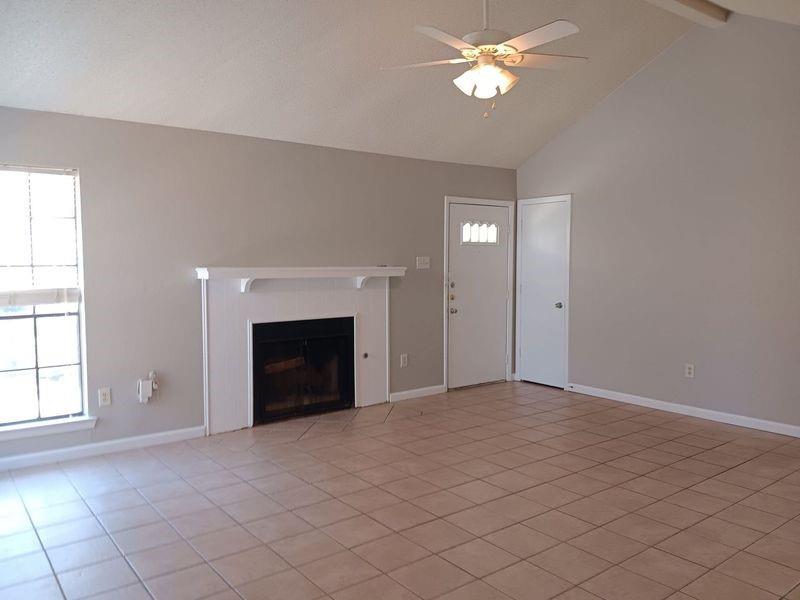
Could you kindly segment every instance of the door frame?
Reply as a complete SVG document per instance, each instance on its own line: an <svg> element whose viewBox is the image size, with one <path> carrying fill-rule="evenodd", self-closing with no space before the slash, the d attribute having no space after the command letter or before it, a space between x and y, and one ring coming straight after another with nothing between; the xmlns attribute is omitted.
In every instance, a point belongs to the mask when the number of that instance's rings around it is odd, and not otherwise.
<svg viewBox="0 0 800 600"><path fill-rule="evenodd" d="M517 201L518 207L516 225L517 231L515 303L516 309L515 338L516 344L515 357L516 372L514 376L515 381L520 381L522 340L521 335L521 313L520 306L522 257L522 215L524 206L560 202L565 202L568 210L567 218L566 255L567 268L566 273L565 308L565 383L564 390L569 388L569 352L570 314L571 306L570 299L571 277L571 214L572 194L560 194L556 195L521 199Z"/></svg>
<svg viewBox="0 0 800 600"><path fill-rule="evenodd" d="M444 228L443 279L442 283L443 297L443 383L444 391L448 390L448 377L449 315L449 290L448 286L449 272L449 230L450 204L469 204L481 206L490 206L509 208L508 217L507 291L506 322L506 381L513 381L512 362L513 309L515 284L514 280L515 272L514 268L515 244L515 224L516 200L499 200L452 196L444 196Z"/></svg>

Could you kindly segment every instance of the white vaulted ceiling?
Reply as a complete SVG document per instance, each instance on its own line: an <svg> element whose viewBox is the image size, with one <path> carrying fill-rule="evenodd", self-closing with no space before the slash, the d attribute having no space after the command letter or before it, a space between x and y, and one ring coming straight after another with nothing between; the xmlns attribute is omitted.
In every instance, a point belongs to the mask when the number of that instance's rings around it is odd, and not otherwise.
<svg viewBox="0 0 800 600"><path fill-rule="evenodd" d="M579 25L581 33L540 48L544 52L589 56L591 62L566 72L518 70L523 80L506 96L500 98L490 119L482 119L484 104L461 94L450 81L465 69L457 65L398 71L380 71L378 67L453 57L454 51L412 31L414 24L432 24L458 36L481 27L481 0L138 0L2 0L0 10L0 105L191 128L418 158L515 168L560 130L617 87L689 28L689 22L640 0L492 0L491 25L515 35L563 17Z"/></svg>

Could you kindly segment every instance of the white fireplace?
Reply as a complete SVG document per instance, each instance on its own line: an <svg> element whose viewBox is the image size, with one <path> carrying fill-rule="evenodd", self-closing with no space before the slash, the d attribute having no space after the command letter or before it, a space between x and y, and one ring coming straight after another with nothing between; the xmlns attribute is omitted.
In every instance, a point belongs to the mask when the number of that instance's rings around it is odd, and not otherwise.
<svg viewBox="0 0 800 600"><path fill-rule="evenodd" d="M262 268L198 267L196 271L201 283L203 327L203 361L205 422L207 433L218 433L253 426L252 324L343 317L354 317L355 405L363 406L385 402L389 400L389 277L404 277L406 267L332 267Z"/></svg>

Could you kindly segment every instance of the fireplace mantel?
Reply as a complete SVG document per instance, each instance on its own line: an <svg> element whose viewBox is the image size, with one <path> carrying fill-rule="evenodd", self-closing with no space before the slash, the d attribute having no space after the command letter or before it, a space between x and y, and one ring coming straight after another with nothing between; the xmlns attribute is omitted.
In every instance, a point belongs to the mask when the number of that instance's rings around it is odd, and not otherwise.
<svg viewBox="0 0 800 600"><path fill-rule="evenodd" d="M326 279L337 278L352 279L356 288L362 289L366 281L371 278L390 277L404 277L407 267L372 266L374 267L196 267L197 278L202 280L223 279L240 279L240 289L241 293L249 292L254 280L283 279Z"/></svg>
<svg viewBox="0 0 800 600"><path fill-rule="evenodd" d="M354 319L354 347L355 407L362 407L389 401L390 361L389 328L390 278L405 276L406 267L200 267L195 270L200 283L202 319L204 421L207 433L221 433L253 426L253 328L258 324L347 317ZM255 280L264 280L268 285L250 286Z"/></svg>

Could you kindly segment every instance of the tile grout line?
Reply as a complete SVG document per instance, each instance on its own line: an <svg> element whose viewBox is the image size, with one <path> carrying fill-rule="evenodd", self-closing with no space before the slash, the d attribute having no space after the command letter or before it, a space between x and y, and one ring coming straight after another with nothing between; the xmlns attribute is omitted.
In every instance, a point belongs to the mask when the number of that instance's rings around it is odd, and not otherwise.
<svg viewBox="0 0 800 600"><path fill-rule="evenodd" d="M86 499L82 493L76 490L82 501L86 504L92 515L97 521L102 528L108 538L114 546L123 560L134 575L139 583L145 591L146 594L151 598L153 597L149 590L137 571L130 562L128 558L119 546L113 535L108 529L101 519L99 515L86 503ZM133 584L128 584L113 588L97 594L91 594L86 600L91 600L91 596L113 592L128 587ZM109 467L113 469L117 474L129 484L131 482L113 465L109 464ZM69 473L65 471L64 473L67 478L72 483ZM102 564L102 562L109 562L116 559L112 558L95 564ZM58 465L63 470L62 462ZM138 489L134 488L139 494Z"/></svg>
<svg viewBox="0 0 800 600"><path fill-rule="evenodd" d="M56 573L49 555L42 541L38 530L31 517L29 509L20 492L16 479L12 476L11 480L23 506L26 515L35 534L40 547L50 567L51 575L55 580L62 598L66 599L66 595L61 584L61 582ZM24 584L28 582L20 582Z"/></svg>
<svg viewBox="0 0 800 600"><path fill-rule="evenodd" d="M611 458L607 458L601 461L593 460L596 464L577 471L573 471L570 469L569 475L564 475L563 477L536 483L533 487L537 487L546 483L559 487L556 482L561 478L580 473L593 467L599 465L603 465L612 462L617 459L637 453L649 448L655 448L657 447L690 435L696 435L703 436L703 428L696 428L692 431L689 431L677 429L671 429L672 432L676 434L674 437L661 439L661 438L656 439L658 443L647 446L641 446L641 444L634 444L641 447L641 449L633 451L627 454ZM651 502L633 511L626 511L626 514L634 514L643 508L662 501L668 501L668 499L678 494L687 490L691 490L696 485L698 485L703 482L711 480L746 463L762 457L768 454L775 453L776 450L787 445L785 444L778 444L767 449L759 448L759 452L757 455L749 457L711 476L704 476L704 479L700 482L687 486L679 486L681 489L669 495L662 498L656 498ZM510 418L505 415L500 419L495 420L498 422L509 422L529 416L533 418L538 414L553 413L563 417L560 421L569 421L575 419L580 419L584 416L596 413L600 413L612 410L616 410L619 408L617 404L608 404L601 407L597 410L581 414L573 415L560 414L556 412L567 408L566 406L551 408L548 410L540 411L526 415L522 414L518 414ZM658 467L647 473L641 474L629 471L608 464L609 467L619 469L635 476L630 479L635 479L641 477L646 477L648 473L666 468L673 468L681 470L679 467L672 467L671 465L681 461L690 459L705 462L701 459L694 458L696 455L711 451L712 449L720 447L735 441L738 438L724 439L708 438L711 440L720 442L711 448L705 448L701 446L692 446L699 449L696 453L686 456L675 454L677 460L666 465L658 465ZM590 444L585 445L575 449L577 450L597 445L604 444L611 441L618 440L634 433L641 433L644 435L648 435L644 432L656 428L665 427L665 425L674 421L692 423L693 421L679 417L675 419L671 419L655 423L639 423L646 426L636 432L631 432L621 435L617 435L613 437L606 437L606 439ZM544 439L554 439L566 436L583 431L612 424L630 421L646 414L659 411L647 411L639 412L637 411L629 416L604 423L600 422L589 422L588 425L581 428L555 435L552 435ZM413 419L417 423L417 427L428 427L431 419L426 417L439 416L439 418L445 418L449 420L459 421L458 417L448 417L444 416L447 412L456 408L452 399L443 410L427 412L421 411L419 415L408 417L409 420ZM434 452L424 452L420 454L413 451L408 451L403 449L403 446L413 442L413 440L399 441L401 442L391 441L387 442L380 439L381 435L385 437L386 433L383 433L377 436L370 433L362 434L365 438L373 439L387 445L387 446L408 452L418 458L425 459L425 457ZM354 415L348 422L344 424L340 432L323 433L318 436L313 436L305 439L312 440L318 437L318 438L323 439L327 436L334 436L340 433L358 433L359 427L354 427L353 424ZM448 436L453 434L457 434L461 431L475 427L479 427L480 425L473 424L459 429L442 429L440 433L416 439L422 441L434 438L438 436ZM183 475L174 471L169 467L169 463L165 463L157 456L151 453L150 453L152 457L160 462L171 472L176 476L176 480L184 482L196 490L194 491L205 498L205 493L199 490L190 484ZM744 497L729 504L728 507L735 505L748 498L761 492L766 488L792 475L792 472L776 480L772 480L770 484L758 490L749 490L752 492ZM296 443L302 440L302 439L315 424L321 422L319 420L308 425L299 436L297 436L293 442L286 442L287 445ZM487 398L484 400L493 403L497 402L513 403L515 398L521 397L512 395L507 398L499 398L495 399ZM501 446L493 446L496 451L491 454L498 454L506 452L514 452L514 447L508 448ZM499 488L508 493L496 498L500 499L518 495L520 493L525 490L519 490L514 492L504 488ZM307 450L303 448L297 448L297 451L314 457L311 451L324 449L325 446L321 446L317 448L311 448ZM398 498L398 503L405 502L415 506L419 506L413 502L417 498L425 496L425 494L408 499L402 498ZM112 465L109 465L124 479L135 489L138 491L138 487L122 473ZM694 523L676 531L673 535L664 539L670 539L671 536L677 535L696 525L698 523ZM516 471L516 469L524 465L518 465L515 467L510 467L499 464L497 466L502 468L503 471ZM147 505L153 507L168 524L172 528L171 524L150 501L145 498ZM381 423L387 426L389 418L394 408L392 405ZM724 509L711 514L702 513L704 518L697 522L702 522L710 518L715 516ZM588 524L593 526L592 532L598 529L605 529L606 525L616 519L613 520L601 525L595 525L591 523ZM369 541L375 541L394 534L402 535L402 530L398 532L393 531L382 537L380 537ZM503 432L498 429L495 436L487 436L486 440L491 438L509 434L509 432ZM456 444L443 446L437 451L446 451L455 448ZM358 456L363 456L369 458L369 455L359 450L349 450ZM345 473L354 477L358 478L358 471L352 471L348 469L344 469ZM696 490L692 490L697 493L721 500L728 501L724 498L719 498L711 494L707 494ZM558 454L550 458L557 456L569 455L573 451L558 450ZM409 478L412 477L419 479L418 475L421 475L422 473L413 474L409 472L404 472L405 477ZM455 465L451 463L440 463L439 468L453 468ZM225 467L224 465L220 465L220 471L232 472L235 467ZM544 461L548 459L535 459L522 463L526 465ZM601 490L590 495L578 494L581 498L590 498L605 490ZM247 522L243 523L236 521L236 526L249 531L247 528ZM257 444L259 440L255 440L250 442L245 451L249 451L253 446ZM467 473L464 474L471 477L473 481L484 481L483 477L476 477ZM524 561L530 564L530 556L526 559L519 559L510 566L512 566ZM435 514L431 516L436 520L440 520L445 519L448 515L439 516ZM197 451L206 456L206 458L212 462L214 462L212 458L205 453L202 448ZM309 523L314 530L321 531L328 525L317 527L310 523ZM287 469L279 465L282 473L289 473L295 469ZM737 554L746 551L743 549L735 548L731 547L732 550L736 550L734 556ZM467 461L483 458L480 456L476 456L468 455L469 457ZM322 489L317 487L313 481L306 481L306 484L318 489ZM191 545L191 541L178 532L178 534L182 540L184 540ZM364 513L360 510L356 508L356 512L360 515L364 515L370 518L368 513ZM610 485L604 489L611 489L618 488L620 484ZM754 543L771 533L758 532L762 534ZM478 417L482 417L486 411L482 411L484 413L476 412L471 413ZM224 510L224 505L217 504L216 502L212 502L216 508L220 508ZM271 498L270 494L257 490L263 495L268 498ZM289 509L284 506L283 508L288 512L294 514L294 509ZM371 487L382 489L381 484L379 485L371 484ZM562 505L555 508L546 507L550 510L544 512L548 512L551 510L558 510ZM547 402L557 400L558 397L542 401L540 402ZM468 444L480 441L474 439L468 442L464 442L464 444ZM476 406L480 400L479 400L466 406ZM520 430L525 429L535 429L535 427L520 427ZM241 481L249 486L251 480L244 480ZM609 569L619 565L625 561L620 561L620 563L616 563L609 568ZM547 423L548 424L555 424L559 422L558 419ZM333 494L332 497L337 500L340 500L340 496ZM573 538L559 543L569 544L572 547L569 543ZM655 548L655 545L646 545L649 547L642 551L643 552L650 548ZM138 580L142 581L135 569L133 570L136 575ZM364 428L370 428L373 424L364 424ZM716 465L713 463L705 463L718 467L725 466L723 465ZM439 488L439 491L446 491L451 488ZM327 464L332 464L323 459L317 459ZM331 524L341 522L345 519L333 521ZM210 564L209 561L204 560L204 564L208 564L216 572ZM434 553L430 556L440 556L440 553ZM634 556L636 556L641 553L638 553L624 560L628 560ZM232 586L231 587L238 595L238 590ZM107 529L103 526L104 531L110 536ZM486 503L477 503L475 506L480 506ZM476 539L483 539L483 536L476 536ZM217 446L221 446L225 443L221 441ZM580 585L581 584L574 584L571 589ZM528 445L539 442L534 442L528 441ZM380 570L381 574L386 574L386 571ZM384 466L390 464L381 461ZM607 482L601 480L597 480L605 484L607 484ZM771 531L773 531L784 525L780 525ZM347 551L352 552L352 548L347 548ZM262 460L270 460L264 457L261 457ZM470 421L462 421L462 423L466 424ZM283 443L279 441L278 446L283 445ZM67 477L69 479L69 473L64 473ZM591 475L583 475L592 479ZM97 518L97 516L92 510L92 514ZM269 547L269 544L263 543L265 546ZM628 537L624 534L617 534L626 537ZM633 492L633 490L628 490L634 493L641 493L639 492ZM413 429L410 427L406 428L406 430ZM333 446L338 445L334 441ZM127 558L123 553L123 557L125 557L127 563ZM789 519L783 523L793 520ZM444 560L448 560L443 557L440 557ZM490 455L481 455L485 457ZM765 493L769 495L768 491L763 493ZM762 438L766 440L770 438ZM736 486L741 488L744 486ZM742 488L746 490L750 488ZM435 494L439 492L431 492ZM119 548L114 541L116 547ZM702 568L708 569L706 566ZM532 457L525 455L529 458ZM330 444L328 447L332 447ZM663 449L661 452L665 452ZM689 470L687 473L691 473ZM366 483L370 483L368 480Z"/></svg>
<svg viewBox="0 0 800 600"><path fill-rule="evenodd" d="M217 570L210 561L207 561L199 552L197 553L203 561L197 565L192 565L190 566L154 576L153 579L173 574L199 566L202 564L208 566L226 585L230 589L240 598L244 598L239 593ZM169 519L162 514L151 502L149 499L143 496L147 506L151 507L154 510L162 517L162 521L176 533L183 542L187 544L196 552L196 550L188 539L170 523ZM141 578L138 572L130 562L127 555L117 546L120 552L141 583L141 584L151 598L154 597L146 581ZM171 472L175 474L179 481L185 482L192 487L184 478L173 470L159 458L151 453L148 448L144 451L162 464ZM148 550L165 546L170 544L161 544L161 545L146 549L141 550L142 553ZM216 594L218 592L213 592L197 600L202 600L202 598L207 598ZM116 543L109 531L109 536L116 545ZM134 486L133 488L138 492L138 488ZM130 481L123 475L122 476L130 483Z"/></svg>
<svg viewBox="0 0 800 600"><path fill-rule="evenodd" d="M770 450L765 450L761 452L756 456L737 464L732 466L725 470L718 473L711 477L707 477L704 481L710 479L730 470L731 470L737 466L743 464L749 460L754 460L754 459L762 456L770 452ZM662 501L666 501L669 498L679 493L688 489L691 489L693 486L684 487L673 495L658 499L654 499L654 501L640 508L643 508ZM672 537L681 533L694 526L697 523L690 525L683 529L681 529L670 537ZM695 455L690 455L685 457L680 455L676 455L676 457L680 457L674 462L679 462L684 459L693 457ZM517 492L510 492L507 494L503 496L496 498L499 499L516 495L516 494L520 493L519 491ZM614 422L622 422L626 421L630 419L637 418L635 417L639 415L633 415L633 416L623 419ZM512 564L517 564L520 562L528 562L530 565L529 559L522 559ZM705 520L715 515L716 513L709 515L703 513L701 513L705 515L705 518L701 520ZM753 491L752 493L741 499L743 500L759 492L757 491ZM605 443L605 442L618 438L608 438L608 439L596 443L598 444ZM700 454L708 450L701 447L699 451L695 454ZM606 464L606 463L617 459L613 458L606 461L603 461L597 464ZM604 525L596 526L595 525L593 531L597 529L604 528L605 523ZM551 482L559 480L557 479L555 480L550 480L543 483L553 483L551 484L557 486L557 484ZM685 435L691 435L689 434L682 434L672 439L678 439L681 437L685 437ZM415 498L411 498L404 501L414 504L413 500ZM614 567L614 566L618 566L622 564L620 563L615 563L617 564L612 564L612 567L609 567L609 569ZM717 447L725 444L729 442L723 442L713 447ZM507 450L502 448L498 448L498 452L502 452ZM660 468L665 468L670 465L660 465L659 469ZM569 433L566 433L561 435L555 436L553 437L562 437L562 435L569 435ZM625 559L626 560L628 560L634 556L636 556L640 553L638 553L634 555ZM702 565L698 565L708 570L709 571L714 569L709 569ZM735 548L731 548L737 550L737 553L742 551L741 549ZM566 540L568 541L561 542L570 545L572 544L567 543L571 540ZM642 551L643 552L648 549L653 547L655 546L647 546L649 547ZM585 498L589 498L593 496L591 495L587 496L582 496ZM608 488L605 489L610 489L614 487L617 487L612 485ZM477 536L477 539L483 539L482 536ZM637 474L635 475L642 476L646 476L646 473L641 475ZM581 447L588 447L597 444L590 444L591 445ZM573 474L583 472L581 471L576 471L578 472L573 472ZM357 472L351 473L357 477ZM572 587L577 587L581 584L577 584ZM660 445L667 442L660 442L662 443L656 445ZM762 537L768 534L763 534L761 537ZM444 560L448 560L446 558L442 557ZM569 452L562 452L562 454L567 453ZM589 523L587 524L591 525L595 524ZM736 502L735 502L730 505L736 504ZM513 448L509 450L513 451ZM660 470L658 469L654 469L654 471L656 470ZM620 437L625 437L623 436L617 436ZM533 462L538 462L536 461L530 461ZM699 493L704 493L702 492L696 492ZM599 573L594 576L601 574ZM631 514L629 513L631 512L627 513L625 514ZM599 412L603 412L601 411L596 411ZM629 456L627 455L622 455L625 456ZM511 470L515 470L513 469L508 469ZM630 511L633 512L637 512L635 511ZM527 463L525 464L529 464L531 463ZM587 468L591 468L593 467L589 467ZM674 467L672 468L676 468L678 467ZM379 487L381 486L377 486L375 487ZM554 509L552 510L556 510L558 509ZM444 517L440 517L438 518L442 518ZM664 539L668 539L670 538L666 538ZM679 557L677 558L681 558L683 557ZM689 561L687 562L691 562L693 561ZM661 582L657 582L655 583L659 583ZM483 479L478 478L481 480ZM540 484L537 485L541 485L541 482ZM456 566L457 568L457 565L453 565ZM549 412L551 411L546 411ZM590 477L592 476L587 476ZM607 482L602 482L605 483ZM696 485L698 484L693 484ZM509 490L504 490L507 491ZM599 493L601 492L596 492ZM723 500L725 499L720 499ZM580 536L575 536L578 537ZM575 538L570 538L573 539ZM636 541L638 540L633 540ZM712 541L714 540L709 540ZM423 560L425 559L420 559ZM687 559L682 559L685 560ZM450 563L453 564L455 563ZM693 563L696 564L698 563ZM514 565L509 565L512 566ZM666 586L669 587L671 586Z"/></svg>
<svg viewBox="0 0 800 600"><path fill-rule="evenodd" d="M618 563L612 563L612 565L606 569L594 575L583 582L579 584L574 584L571 589L575 587L581 587L582 584L589 579L590 579L607 571L615 567L623 568L624 569L625 568L621 566L622 562L626 561L635 556L637 556L642 553L649 549L654 548L659 549L655 546L648 545L644 550L629 557ZM707 478L703 480L706 481L731 470L737 467L738 466L756 458L758 458L770 452L770 450L765 450L760 453L756 456L737 464L730 467L719 473L718 473L711 477L707 477ZM637 513L642 508L643 508L647 507L662 501L666 501L669 498L679 493L688 489L690 489L696 485L698 484L695 484L694 485L682 488L681 490L669 496L662 498L658 499L654 499L654 501L634 511L631 511L625 514ZM697 522L693 524L688 526L682 529L680 529L675 533L664 540L661 541L664 541L682 533L686 531L690 528L697 524ZM507 567L504 567L504 569L514 565L519 564L519 562L526 562L530 564L534 564L530 562L530 557L527 559L522 559L512 564ZM740 500L729 505L730 506L739 502L754 495L760 491L761 490L757 490L746 496ZM592 523L586 523L595 527L590 531L594 531L598 529L605 529L605 525L608 523L599 526ZM574 548L576 546L573 546L568 542L578 537L580 537L580 535L569 539L570 540L561 541L560 539L560 543L566 544L569 545ZM705 518L698 522L698 523L704 521L721 511L717 511L717 513L714 513L710 515L706 515L705 513L701 513L705 515ZM622 422L627 421L630 419L637 418L635 417L639 415L635 415L628 418L617 421L615 422ZM715 569L715 567L708 569L710 568L703 566L705 565L698 565L700 566L705 569L706 569L706 573ZM653 580L646 576L640 575L639 574L634 572L634 574L644 577L661 585L665 585ZM597 442L597 444L591 444L587 446L584 446L581 448L586 447L590 447L594 445L605 443L607 440L603 440L605 441ZM543 483L550 483L557 486L557 483L553 483L554 481L558 481L558 479L554 479L556 480L550 480ZM613 458L606 461L602 461L598 464L605 464L616 459ZM731 547L731 548L737 550L736 555L744 550L740 549ZM679 459L674 462L679 462L684 459L689 457L687 457L680 457ZM500 498L507 497L515 495L515 493L511 493L509 494ZM700 454L707 450L707 449L702 449L696 454ZM689 560L682 557L676 557L683 560L687 560L689 562L694 562ZM713 447L717 447L725 444L729 442L724 442ZM768 534L764 533L761 537L757 538L760 540L761 539ZM705 573L692 580L693 581L694 581L699 578L706 574ZM672 439L677 439L681 437L685 437L685 435L681 435ZM587 496L583 496L583 498L590 498L595 494ZM552 574L562 579L564 579L556 574L551 572L551 574ZM669 465L662 465L658 468L664 468ZM546 569L537 565L533 565L538 567L539 568L543 568L543 570L547 571L547 569ZM608 488L605 489L611 489L615 487L618 487L613 485ZM646 476L646 473L641 475L636 474L636 475L641 476ZM483 536L478 536L478 539L483 539ZM576 471L578 472L574 472L571 474L583 472L581 471ZM676 556L667 551L664 551L671 555ZM613 440L614 439L619 439L617 438L609 438L609 440ZM570 452L564 452L561 454L567 454ZM588 468L583 470L586 470L593 467L586 467ZM600 493L605 490L602 490L596 493ZM690 584L685 584L684 588ZM569 435L569 433L565 433L567 434L561 434L564 435ZM591 478L590 474L586 476ZM444 557L441 557L445 560L448 560ZM665 586L673 589L671 586ZM660 469L653 469L653 471L658 470ZM556 509L551 509L554 510L558 510L558 508L554 508ZM616 534L619 535L623 535L625 538L624 534ZM677 466L672 468L677 468L680 470ZM459 566L452 563L450 563L455 565L453 566ZM546 550L541 551L545 553ZM499 571L504 570L502 569L497 570ZM554 436L557 437L563 437L561 436ZM500 450L501 453L504 450ZM633 540L637 542L639 541L637 540ZM726 545L727 547L726 543L721 545ZM579 548L578 548L578 550L583 550ZM617 436L620 437L625 437L623 436ZM622 455L625 456L630 456L628 455ZM690 457L693 456L695 455L690 455ZM612 520L613 521L609 521L609 523L614 521ZM662 445L660 444L662 443L658 444L656 445ZM563 477L569 477L567 476L569 475L565 476ZM697 563L692 563L695 564L699 564ZM525 464L529 464L531 463L527 463ZM722 465L718 465L716 466L720 466ZM626 469L622 469L620 470L624 470ZM701 493L703 492L699 492L697 493ZM685 508L687 507L683 507L681 508ZM722 509L720 510L724 510L726 509ZM696 511L694 512L698 512L700 511ZM590 532L586 532L584 533L588 533ZM629 538L627 539L631 539L633 538ZM713 541L715 540L711 540L709 541ZM604 557L600 557L598 558L602 558ZM513 451L513 449L510 450ZM602 411L597 411L600 412ZM675 455L678 456L680 455ZM532 461L535 462L537 461ZM705 461L700 461L703 462ZM515 469L510 469L513 470ZM598 480L601 481L603 480ZM607 482L602 482L605 483ZM699 484L700 482L697 483ZM542 484L537 484L540 485ZM526 488L529 489L531 488ZM571 490L566 490L569 491ZM618 517L621 518L623 517ZM578 519L581 520L583 519ZM615 532L610 532L613 533ZM699 536L702 537L704 536ZM663 551L665 550L660 550ZM423 560L425 559L420 559ZM603 559L606 560L608 559ZM479 578L482 579L484 578Z"/></svg>

